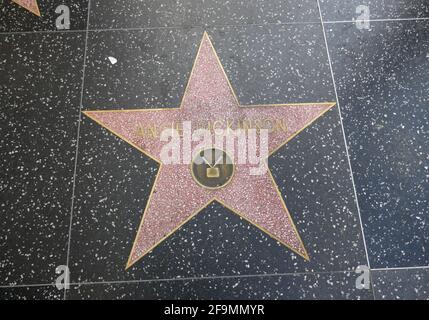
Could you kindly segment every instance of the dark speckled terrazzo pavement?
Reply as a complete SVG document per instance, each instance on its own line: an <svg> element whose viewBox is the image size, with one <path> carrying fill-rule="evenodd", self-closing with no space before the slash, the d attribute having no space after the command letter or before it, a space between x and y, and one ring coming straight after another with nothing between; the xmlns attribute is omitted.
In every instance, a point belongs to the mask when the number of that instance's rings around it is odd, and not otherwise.
<svg viewBox="0 0 429 320"><path fill-rule="evenodd" d="M154 1L120 0L38 1L43 18L38 18L10 1L0 1L0 216L0 299L404 299L429 299L428 281L429 259L429 135L429 5L425 0L357 1L353 0L251 1ZM270 157L269 166L310 257L307 262L218 202L213 202L142 259L125 271L126 262L158 171L157 163L85 116L81 111L176 107L180 104L204 30L208 33L241 104L275 104L337 101L337 105ZM55 30L56 8L59 4L69 5L71 14L70 30ZM70 268L70 289L59 291L55 285L57 266L66 265ZM356 267L370 264L370 289L357 289L356 284ZM370 8L370 29L358 29L356 6L364 4ZM117 64L110 63L108 57L117 58Z"/></svg>

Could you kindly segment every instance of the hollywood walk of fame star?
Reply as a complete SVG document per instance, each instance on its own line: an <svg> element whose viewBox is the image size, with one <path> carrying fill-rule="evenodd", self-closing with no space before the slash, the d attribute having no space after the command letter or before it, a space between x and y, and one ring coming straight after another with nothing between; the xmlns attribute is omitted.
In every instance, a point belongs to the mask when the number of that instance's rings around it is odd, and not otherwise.
<svg viewBox="0 0 429 320"><path fill-rule="evenodd" d="M14 2L24 8L36 15L40 17L41 16L39 8L37 2L37 0L11 0Z"/></svg>
<svg viewBox="0 0 429 320"><path fill-rule="evenodd" d="M253 120L262 119L284 119L288 129L269 132L268 147L270 155L299 133L332 107L335 103L319 103L241 106L232 88L208 35L204 33L182 101L179 108L100 111L85 111L85 115L158 162L160 166L133 245L126 267L129 268L212 202L217 201L305 259L310 259L270 170L261 175L250 175L249 164L233 163L233 167L218 168L216 163L206 162L207 176L201 179L201 168L184 164L163 164L160 158L161 151L166 142L146 135L138 134L137 128L158 123L168 123L188 121L200 122L209 120L226 119L238 120L243 119ZM213 150L213 154L217 153L222 157L228 157L219 150ZM219 179L214 183L210 182L210 178ZM213 189L204 183L212 183ZM222 177L219 172L226 172Z"/></svg>

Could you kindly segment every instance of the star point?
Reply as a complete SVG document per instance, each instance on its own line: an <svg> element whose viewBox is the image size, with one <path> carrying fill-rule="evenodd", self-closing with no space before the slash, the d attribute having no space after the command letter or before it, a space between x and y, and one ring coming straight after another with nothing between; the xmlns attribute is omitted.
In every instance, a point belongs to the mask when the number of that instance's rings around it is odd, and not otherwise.
<svg viewBox="0 0 429 320"><path fill-rule="evenodd" d="M41 15L38 5L37 0L11 0L15 3L29 11L36 15L40 17Z"/></svg>

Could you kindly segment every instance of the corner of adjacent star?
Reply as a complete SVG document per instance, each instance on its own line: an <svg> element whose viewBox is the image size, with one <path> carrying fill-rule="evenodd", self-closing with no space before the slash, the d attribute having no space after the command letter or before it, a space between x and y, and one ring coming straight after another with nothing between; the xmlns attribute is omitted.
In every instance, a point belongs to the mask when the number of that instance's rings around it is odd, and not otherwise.
<svg viewBox="0 0 429 320"><path fill-rule="evenodd" d="M36 15L39 17L41 17L41 15L37 1L38 0L32 0L32 2L30 6L21 3L21 1L17 0L11 0L15 3L23 8Z"/></svg>
<svg viewBox="0 0 429 320"><path fill-rule="evenodd" d="M36 11L34 12L33 13L39 17L41 17L41 15L39 7L37 1L35 3L36 7Z"/></svg>

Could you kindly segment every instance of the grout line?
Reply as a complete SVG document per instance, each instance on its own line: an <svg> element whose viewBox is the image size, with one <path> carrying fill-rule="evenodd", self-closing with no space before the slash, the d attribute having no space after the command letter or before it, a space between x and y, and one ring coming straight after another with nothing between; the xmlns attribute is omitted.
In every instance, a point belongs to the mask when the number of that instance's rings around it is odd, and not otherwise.
<svg viewBox="0 0 429 320"><path fill-rule="evenodd" d="M413 267L397 267L387 268L389 267L383 268L374 268L370 270L372 271L389 271L406 270L414 270L425 269L429 269L429 266L417 266Z"/></svg>
<svg viewBox="0 0 429 320"><path fill-rule="evenodd" d="M348 148L347 140L345 132L343 123L343 119L339 102L338 94L335 79L334 73L332 65L332 61L330 55L329 48L326 35L323 18L320 5L319 0L317 0L318 9L319 9L320 20L322 27L323 35L325 43L327 56L328 58L331 75L334 88L335 95L337 103L338 110L343 136L345 147L346 154L348 162L350 173L351 180L353 188L356 206L358 213L363 241L366 256L367 264L368 268L371 269L370 263L364 230L362 221L361 214L354 177ZM372 287L373 294L375 300L374 290Z"/></svg>
<svg viewBox="0 0 429 320"><path fill-rule="evenodd" d="M59 33L82 33L87 31L83 29L77 29L75 30L43 30L23 31L12 31L0 32L0 35L4 35L25 34L40 34Z"/></svg>
<svg viewBox="0 0 429 320"><path fill-rule="evenodd" d="M148 26L144 27L137 27L115 28L98 28L90 29L89 32L118 31L129 31L150 30L165 29L169 30L180 29L198 29L196 28L203 29L217 28L228 27L253 27L276 26L301 25L315 24L319 24L319 21L291 21L293 22L275 23L277 22L269 23L259 23L237 24L216 24L208 25L200 24L202 25L197 24L188 26L156 26L152 27Z"/></svg>
<svg viewBox="0 0 429 320"><path fill-rule="evenodd" d="M100 28L88 29L66 30L45 30L23 31L12 31L0 32L0 35L5 34L23 34L46 33L62 33L85 32L93 32L116 31L131 31L154 30L165 30L188 29L195 29L200 28L204 29L209 28L236 27L248 27L255 26L253 27L274 26L301 25L314 24L319 24L319 21L298 21L296 22L272 23L264 23L260 24L256 23L252 24L228 24L198 25L198 24L187 26L152 26L135 27L113 28Z"/></svg>
<svg viewBox="0 0 429 320"><path fill-rule="evenodd" d="M194 25L186 27L182 26L177 26L137 27L113 28L78 29L74 30L46 30L24 31L8 31L0 32L0 35L25 34L31 34L62 33L91 32L120 31L135 31L150 30L165 29L169 30L189 28L204 28L202 29L211 28L234 27L248 27L255 26L253 27L276 26L298 25L319 24L321 21L299 21L297 22L272 23L252 24L228 24L198 25ZM425 21L429 20L429 17L417 17L415 18L392 18L368 19L367 22L384 22L417 21ZM323 24L335 24L356 23L356 20L334 20L330 21L324 21Z"/></svg>
<svg viewBox="0 0 429 320"><path fill-rule="evenodd" d="M298 272L292 273L294 272L273 274L257 274L241 275L219 276L212 276L204 277L206 276L196 277L170 278L148 279L134 280L112 281L106 281L82 282L70 283L71 286L89 285L128 284L132 284L156 282L184 281L205 280L239 279L252 278L276 277L289 276L316 275L329 274L355 273L353 270L345 270L343 271ZM55 287L55 283L48 283L44 284L36 284L4 285L0 286L0 289L33 287ZM429 266L420 266L416 267L409 267L387 268L381 268L371 269L371 271L384 271L407 270L429 269Z"/></svg>
<svg viewBox="0 0 429 320"><path fill-rule="evenodd" d="M89 24L91 0L88 0L87 17L87 21L85 39L82 74L82 79L80 97L79 111L77 131L76 146L75 158L73 180L72 193L70 215L70 220L69 225L68 236L67 255L66 262L67 270L70 270L69 266L70 256L71 239L74 207L75 194L76 180L78 161L79 150L80 134L80 130L82 115L82 108L84 91L85 77L85 71L86 67L88 35L89 35L88 28ZM67 289L65 286L64 291L64 300L66 300ZM66 282L69 282L71 280L66 278ZM70 278L70 271L69 276Z"/></svg>
<svg viewBox="0 0 429 320"><path fill-rule="evenodd" d="M94 281L70 283L69 282L70 286L89 285L116 284L135 284L139 283L162 282L183 281L206 280L238 279L253 278L275 277L288 276L317 275L330 274L354 273L353 270L346 270L342 271L331 271L309 272L297 272L295 273L291 272L287 273L269 274L256 274L240 275L218 276L204 276L198 277L196 276L179 278L181 277L171 278L163 278L145 279L135 280L101 281ZM48 283L46 284L16 285L0 286L0 288L9 288L32 287L56 286L54 283Z"/></svg>
<svg viewBox="0 0 429 320"><path fill-rule="evenodd" d="M53 287L57 286L53 283L46 283L44 284L22 284L16 285L12 284L8 285L0 285L0 289L4 289L19 288L39 287Z"/></svg>
<svg viewBox="0 0 429 320"><path fill-rule="evenodd" d="M412 21L422 21L429 20L429 17L425 17L421 18L390 18L382 19L384 18L376 19L370 19L364 21L373 22L389 22ZM324 21L324 24L333 24L352 23L356 23L356 20L333 20L331 21Z"/></svg>
<svg viewBox="0 0 429 320"><path fill-rule="evenodd" d="M315 275L330 274L354 273L354 270L347 270L345 271L332 271L310 272L282 273L274 274L260 274L219 276L194 277L174 278L147 279L137 280L111 281L87 282L73 283L74 286L79 285L92 285L115 284L136 284L140 283L161 282L184 281L212 280L235 279L258 278L274 277L291 276Z"/></svg>

